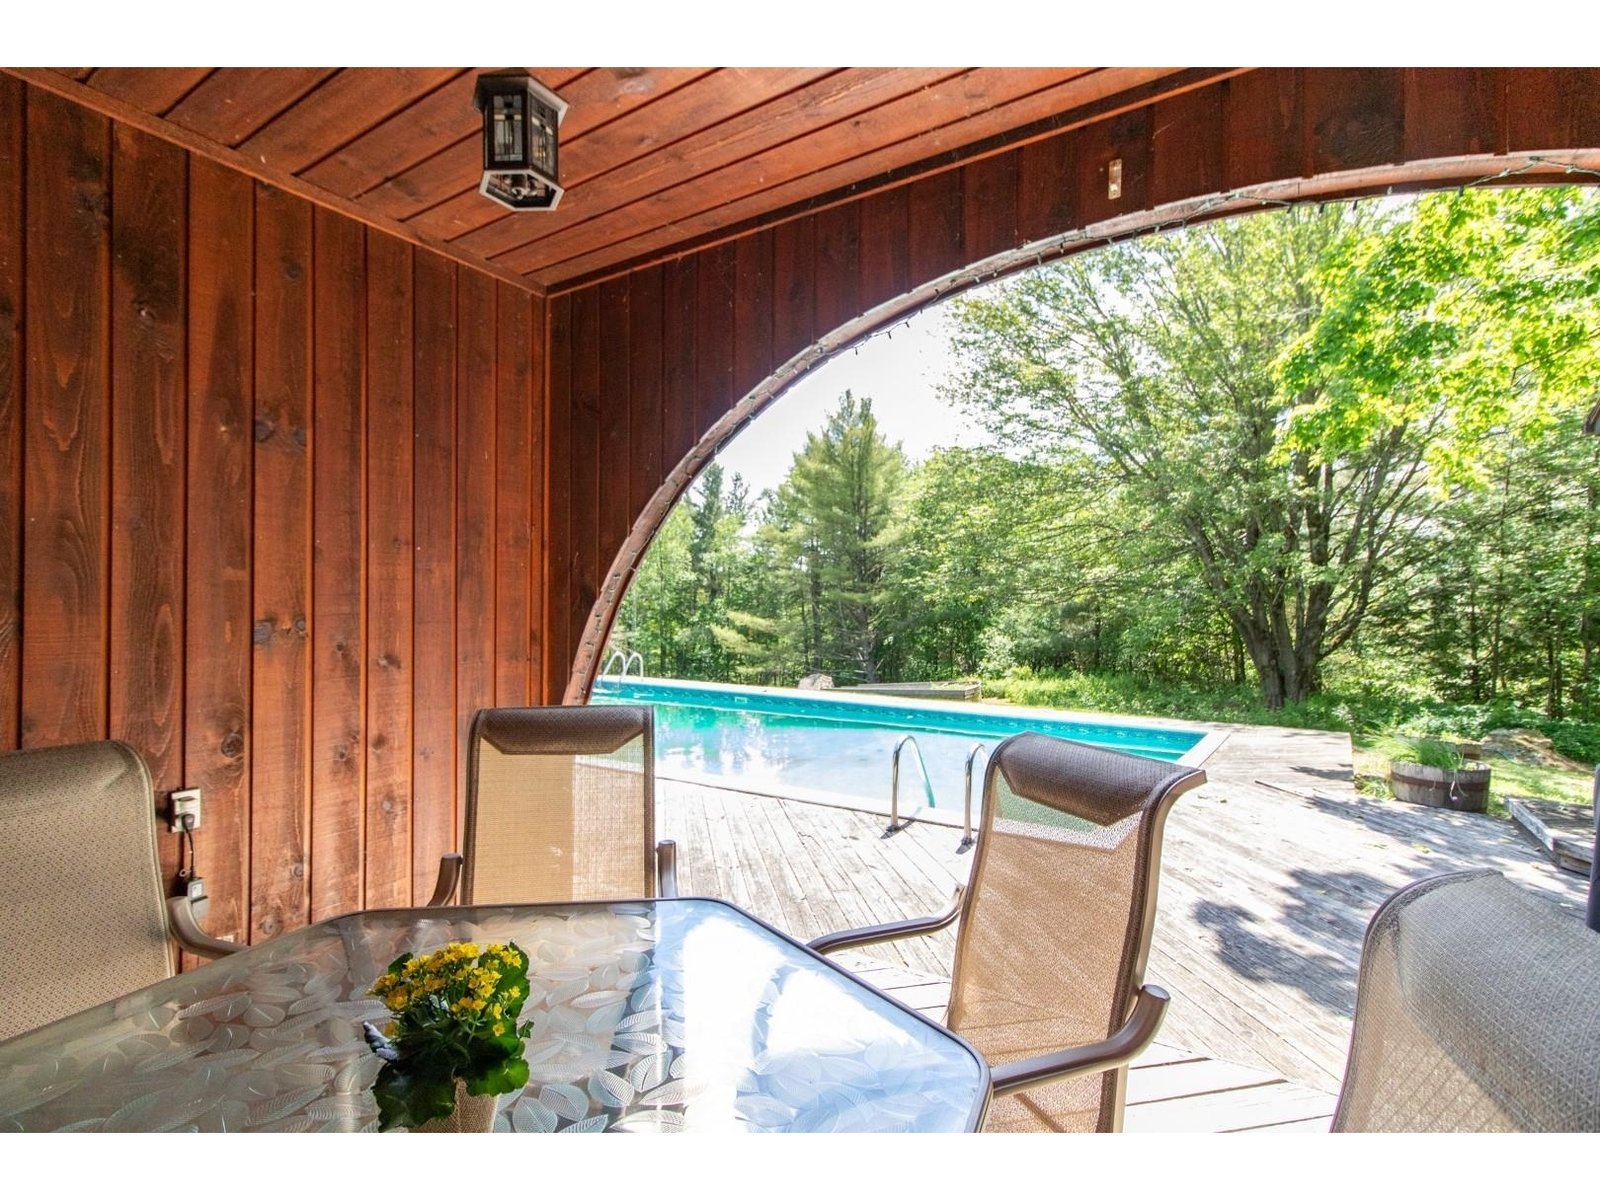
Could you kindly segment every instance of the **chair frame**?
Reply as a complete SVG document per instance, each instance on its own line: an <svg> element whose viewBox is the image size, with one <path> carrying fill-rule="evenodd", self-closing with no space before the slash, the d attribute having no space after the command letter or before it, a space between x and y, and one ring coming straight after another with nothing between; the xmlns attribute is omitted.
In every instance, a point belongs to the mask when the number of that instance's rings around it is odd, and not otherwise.
<svg viewBox="0 0 1600 1200"><path fill-rule="evenodd" d="M1164 988L1143 982L1154 928L1158 897L1159 865L1167 815L1177 797L1206 783L1205 771L1194 768L1173 777L1151 806L1148 819L1149 859L1157 866L1148 884L1130 974L1135 985L1124 1024L1106 1039L990 1066L993 1097L998 1097L1124 1066L1149 1046L1160 1029L1170 997ZM835 932L811 940L806 945L821 954L936 932L956 923L976 900L975 889L957 885L949 907L935 915ZM985 809L971 868L973 880L981 884L985 845L993 816L990 807L992 778L1004 759L1002 741L986 765L984 791ZM1115 1108L1120 1126L1125 1080L1118 1076ZM962 941L958 936L956 960L961 960Z"/></svg>
<svg viewBox="0 0 1600 1200"><path fill-rule="evenodd" d="M465 871L465 854L459 850L442 854L436 886L426 905L431 908L452 906L456 901ZM656 898L676 898L679 894L676 841L664 839L657 842L653 850ZM471 810L476 801L478 782L478 759L482 724L494 709L484 708L476 713L469 732L468 782L469 828L472 822ZM646 802L650 809L646 816L653 832L654 782L654 731L653 710L645 709L649 713L644 732L644 756L648 782Z"/></svg>

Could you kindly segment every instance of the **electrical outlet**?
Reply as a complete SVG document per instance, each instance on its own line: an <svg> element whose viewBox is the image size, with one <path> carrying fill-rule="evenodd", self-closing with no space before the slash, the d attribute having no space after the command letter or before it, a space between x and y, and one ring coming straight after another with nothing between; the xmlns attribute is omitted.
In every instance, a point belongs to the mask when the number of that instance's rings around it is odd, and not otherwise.
<svg viewBox="0 0 1600 1200"><path fill-rule="evenodd" d="M1123 168L1122 159L1112 159L1108 167L1108 186L1107 191L1108 199L1118 199L1122 196Z"/></svg>
<svg viewBox="0 0 1600 1200"><path fill-rule="evenodd" d="M199 829L201 824L202 794L199 788L176 789L169 794L169 831L177 833L184 831L184 816L192 816L191 831Z"/></svg>

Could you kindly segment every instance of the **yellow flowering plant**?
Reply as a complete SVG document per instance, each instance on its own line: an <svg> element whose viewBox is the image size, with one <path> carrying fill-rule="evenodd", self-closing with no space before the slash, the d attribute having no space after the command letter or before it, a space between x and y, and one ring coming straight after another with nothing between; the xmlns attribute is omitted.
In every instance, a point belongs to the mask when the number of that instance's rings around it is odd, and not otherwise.
<svg viewBox="0 0 1600 1200"><path fill-rule="evenodd" d="M516 1023L529 993L527 955L514 943L498 944L452 943L426 956L401 955L374 983L367 994L380 998L393 1016L382 1032L365 1024L367 1042L384 1063L374 1084L381 1129L420 1125L431 1119L448 1117L454 1109L456 1079L473 1095L497 1095L523 1088L529 1075L522 1048L531 1025Z"/></svg>

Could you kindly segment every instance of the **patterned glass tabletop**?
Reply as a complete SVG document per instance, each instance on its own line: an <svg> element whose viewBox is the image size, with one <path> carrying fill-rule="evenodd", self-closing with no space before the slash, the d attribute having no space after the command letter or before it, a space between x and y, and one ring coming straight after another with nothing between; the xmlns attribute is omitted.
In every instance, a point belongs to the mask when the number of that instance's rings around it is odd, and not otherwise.
<svg viewBox="0 0 1600 1200"><path fill-rule="evenodd" d="M381 1064L362 1038L362 1021L384 1022L385 1009L365 991L398 954L430 952L452 941L517 942L530 956L528 1087L499 1098L496 1131L958 1131L976 1128L988 1093L988 1069L968 1045L728 904L702 898L623 903L376 911L342 917L300 930L0 1044L0 1130L208 1131L377 1130L377 1105L370 1089Z"/></svg>

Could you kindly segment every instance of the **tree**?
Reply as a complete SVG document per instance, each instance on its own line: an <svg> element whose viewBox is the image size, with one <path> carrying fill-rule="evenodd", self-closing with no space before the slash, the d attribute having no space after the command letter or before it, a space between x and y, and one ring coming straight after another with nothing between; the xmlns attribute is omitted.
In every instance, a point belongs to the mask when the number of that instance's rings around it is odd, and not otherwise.
<svg viewBox="0 0 1600 1200"><path fill-rule="evenodd" d="M888 581L899 547L895 517L907 466L898 445L890 446L880 437L870 398L857 399L847 390L819 433L808 434L805 447L797 454L774 502L778 550L800 576L800 593L806 614L809 665L850 681L877 682L891 631L887 626Z"/></svg>

